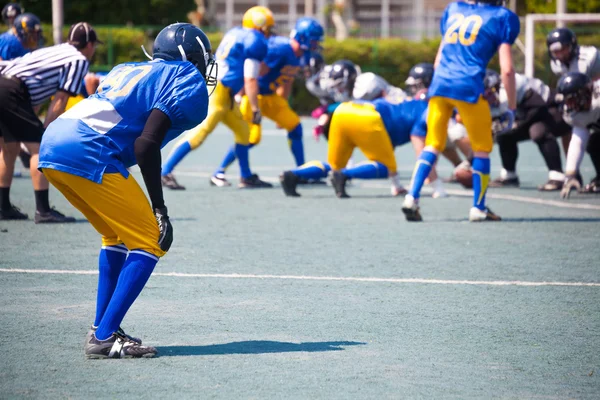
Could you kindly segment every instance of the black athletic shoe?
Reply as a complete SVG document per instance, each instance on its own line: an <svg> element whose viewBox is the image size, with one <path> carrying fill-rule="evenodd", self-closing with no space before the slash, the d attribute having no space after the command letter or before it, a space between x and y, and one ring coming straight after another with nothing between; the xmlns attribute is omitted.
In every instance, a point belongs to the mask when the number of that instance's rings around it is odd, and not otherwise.
<svg viewBox="0 0 600 400"><path fill-rule="evenodd" d="M260 180L257 174L252 174L250 177L246 178L241 178L240 182L238 185L239 188L272 188L273 186L271 183Z"/></svg>
<svg viewBox="0 0 600 400"><path fill-rule="evenodd" d="M68 217L56 210L56 209L52 208L49 212L45 212L41 213L37 210L35 214L34 220L36 224L45 223L72 223L77 220L73 217Z"/></svg>
<svg viewBox="0 0 600 400"><path fill-rule="evenodd" d="M596 194L600 193L600 177L598 176L591 180L589 184L585 185L586 186L582 189L582 193L587 193Z"/></svg>
<svg viewBox="0 0 600 400"><path fill-rule="evenodd" d="M163 187L166 187L172 190L185 190L186 188L178 183L172 173L169 173L169 174L161 176L161 182Z"/></svg>
<svg viewBox="0 0 600 400"><path fill-rule="evenodd" d="M293 197L300 197L300 194L295 190L299 182L299 178L291 171L284 171L279 177L280 182L284 192L286 196Z"/></svg>
<svg viewBox="0 0 600 400"><path fill-rule="evenodd" d="M142 344L142 340L138 338L129 335L120 327L119 327L116 333L122 336L127 338L129 340L136 342L136 343L141 345ZM86 336L86 343L90 340L91 336L96 333L97 327L95 326L91 326Z"/></svg>
<svg viewBox="0 0 600 400"><path fill-rule="evenodd" d="M26 220L28 219L28 215L24 213L21 212L19 208L18 208L13 205L10 206L12 207L6 210L0 210L0 220Z"/></svg>
<svg viewBox="0 0 600 400"><path fill-rule="evenodd" d="M503 187L517 187L517 189L520 185L520 182L518 177L514 177L516 178L498 178L494 180L489 183L489 187L496 187L494 188Z"/></svg>
<svg viewBox="0 0 600 400"><path fill-rule="evenodd" d="M541 191L559 191L563 188L564 181L556 180L548 180L547 182L542 185L538 186L538 190Z"/></svg>
<svg viewBox="0 0 600 400"><path fill-rule="evenodd" d="M95 333L92 333L90 337L85 340L84 351L86 358L91 359L122 358L149 358L154 357L157 353L156 348L149 346L144 346L139 344L116 332L112 336L105 340L100 340L96 338Z"/></svg>
<svg viewBox="0 0 600 400"><path fill-rule="evenodd" d="M407 195L404 200L402 207L402 211L405 215L406 220L412 222L420 222L423 220L420 212L420 208L416 200L411 196Z"/></svg>
<svg viewBox="0 0 600 400"><path fill-rule="evenodd" d="M334 188L337 198L350 198L350 196L346 193L345 186L348 179L346 176L339 171L333 171L331 178L331 183Z"/></svg>

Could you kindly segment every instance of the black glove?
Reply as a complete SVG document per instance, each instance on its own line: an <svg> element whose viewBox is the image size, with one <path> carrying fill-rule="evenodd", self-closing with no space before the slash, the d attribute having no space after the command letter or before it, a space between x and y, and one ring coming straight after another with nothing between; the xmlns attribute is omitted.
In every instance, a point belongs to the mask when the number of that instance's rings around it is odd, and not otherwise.
<svg viewBox="0 0 600 400"><path fill-rule="evenodd" d="M252 124L260 124L262 119L262 115L259 109L258 111L253 111L252 120Z"/></svg>
<svg viewBox="0 0 600 400"><path fill-rule="evenodd" d="M158 243L161 249L166 252L170 249L173 239L173 228L170 222L168 215L168 211L166 207L161 208L154 209L155 216L158 224L159 230L159 236Z"/></svg>

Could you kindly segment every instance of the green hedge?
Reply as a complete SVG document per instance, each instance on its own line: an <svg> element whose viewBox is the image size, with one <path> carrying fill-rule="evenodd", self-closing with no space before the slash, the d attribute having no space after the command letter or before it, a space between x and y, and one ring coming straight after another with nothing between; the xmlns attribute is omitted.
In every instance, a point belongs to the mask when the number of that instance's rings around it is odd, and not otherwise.
<svg viewBox="0 0 600 400"><path fill-rule="evenodd" d="M339 43L331 38L326 38L324 45L324 56L327 63L342 59L348 59L361 66L363 72L371 71L381 75L393 85L404 87L404 82L411 67L418 62L433 62L440 40L417 42L397 38L389 39L365 39L351 38ZM106 44L98 46L91 69L95 71L107 71L117 64L129 61L142 61L146 59L140 47L145 44L147 50L151 52L151 41L162 27L137 27L133 28L100 26L95 28L99 37ZM556 83L556 79L550 71L545 42L546 31L540 30L536 35L536 49L535 66L536 76L545 81L553 87ZM297 80L294 85L291 104L300 114L305 114L318 105L318 101L307 92L302 81ZM580 44L600 45L600 35L582 35L578 32ZM207 33L215 50L222 38L222 33ZM515 50L515 62L519 71L523 66L523 58L519 51ZM48 24L44 28L48 42L52 45L51 28ZM498 61L496 56L490 64L490 68L498 68ZM68 28L66 28L63 37L67 36Z"/></svg>

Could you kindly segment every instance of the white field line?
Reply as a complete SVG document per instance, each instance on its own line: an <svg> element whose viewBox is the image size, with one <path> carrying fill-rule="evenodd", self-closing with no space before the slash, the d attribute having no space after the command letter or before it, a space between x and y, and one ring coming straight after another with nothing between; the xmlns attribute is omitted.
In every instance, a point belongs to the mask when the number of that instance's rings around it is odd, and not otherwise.
<svg viewBox="0 0 600 400"><path fill-rule="evenodd" d="M540 282L528 281L486 281L464 280L423 279L419 278L387 278L365 277L348 277L314 276L276 275L236 274L203 274L168 272L155 272L154 276L185 278L209 278L232 279L280 280L332 281L359 282L384 283L413 284L463 285L498 286L525 286L529 287L550 286L587 287L600 287L600 282L552 282L544 281ZM40 274L88 275L96 275L99 273L94 270L46 270L24 269L12 269L0 268L0 272L7 273Z"/></svg>
<svg viewBox="0 0 600 400"><path fill-rule="evenodd" d="M532 204L536 204L571 209L596 210L600 211L600 205L584 203L573 203L566 201L542 199L524 196L494 193L488 191L486 196L491 199L506 200ZM446 189L447 193L453 196L468 197L472 196L472 190L450 189ZM202 172L180 171L176 175L197 177L208 178L213 174L206 172ZM389 185L373 182L362 182L357 186L368 188L375 188L388 189ZM269 182L278 183L279 181L277 177L261 176L261 179ZM431 194L431 188L424 188L422 193Z"/></svg>

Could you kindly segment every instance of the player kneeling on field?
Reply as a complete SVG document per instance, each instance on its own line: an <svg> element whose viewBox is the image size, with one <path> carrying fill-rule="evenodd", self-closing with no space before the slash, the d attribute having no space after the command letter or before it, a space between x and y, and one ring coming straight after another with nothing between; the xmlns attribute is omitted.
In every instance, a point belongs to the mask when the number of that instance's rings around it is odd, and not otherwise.
<svg viewBox="0 0 600 400"><path fill-rule="evenodd" d="M155 348L141 345L141 341L126 335L120 327L121 321L145 285L158 261L170 248L173 238L173 229L165 206L161 184L161 148L184 131L200 124L207 115L208 105L207 85L215 85L216 81L211 45L203 31L191 24L177 23L165 27L154 40L152 62L120 64L112 70L99 87L97 93L80 102L48 126L41 143L39 166L48 179L90 222L103 237L99 260L99 280L95 321L86 338L84 350L87 358L126 358L153 357L157 352ZM126 168L139 165L150 199L150 204L141 188Z"/></svg>

